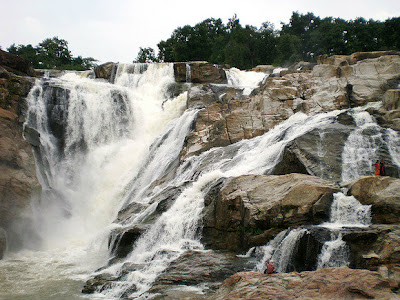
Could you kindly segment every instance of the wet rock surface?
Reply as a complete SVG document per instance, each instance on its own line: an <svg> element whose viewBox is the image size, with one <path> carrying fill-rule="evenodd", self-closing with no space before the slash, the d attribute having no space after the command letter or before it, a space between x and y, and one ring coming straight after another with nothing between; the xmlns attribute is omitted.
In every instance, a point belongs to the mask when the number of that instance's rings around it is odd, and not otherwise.
<svg viewBox="0 0 400 300"><path fill-rule="evenodd" d="M393 280L398 283L400 282L400 225L396 224L397 225L373 225L367 228L354 228L345 230L343 234L343 240L349 245L350 251L350 267L352 268L367 269L379 272L384 278Z"/></svg>
<svg viewBox="0 0 400 300"><path fill-rule="evenodd" d="M10 248L18 247L18 243L15 239L15 234L11 229L11 225L17 218L22 210L23 210L29 205L31 197L40 192L41 188L36 176L36 167L31 145L23 138L22 131L22 122L24 122L26 110L25 98L33 84L33 79L28 77L23 77L7 71L3 66L4 60L0 60L0 227L2 227L8 232ZM8 70L17 70L21 67L18 62ZM22 69L17 74L24 73Z"/></svg>
<svg viewBox="0 0 400 300"><path fill-rule="evenodd" d="M346 187L349 188L348 194L353 195L361 203L367 205L372 205L372 222L375 224L396 224L400 223L400 179L384 176L371 176L367 177L363 177L347 184Z"/></svg>
<svg viewBox="0 0 400 300"><path fill-rule="evenodd" d="M378 273L367 270L353 270L346 267L339 268L329 268L311 272L294 273L282 273L267 275L249 272L238 273L225 280L216 294L212 299L366 299L399 299L399 295L393 291L398 286L381 277Z"/></svg>
<svg viewBox="0 0 400 300"><path fill-rule="evenodd" d="M114 72L116 72L116 64L112 62L108 62L94 68L95 78L105 79L111 82L113 81L113 76L115 76Z"/></svg>
<svg viewBox="0 0 400 300"><path fill-rule="evenodd" d="M279 176L249 175L229 179L224 183L211 190L206 198L206 206L204 210L203 243L208 246L215 249L228 249L232 251L242 251L252 246L265 244L276 234L286 228L309 224L317 224L328 219L330 206L333 199L333 193L339 190L333 183L319 178L302 174L291 174Z"/></svg>
<svg viewBox="0 0 400 300"><path fill-rule="evenodd" d="M215 290L223 280L237 272L252 269L247 258L240 258L231 253L218 252L214 251L188 251L175 260L170 265L162 274L158 276L153 286L149 291L149 292L163 295L164 293L175 286L197 286L203 284L207 285L206 289L208 294Z"/></svg>
<svg viewBox="0 0 400 300"><path fill-rule="evenodd" d="M400 82L400 56L395 53L382 52L369 55L363 54L350 65L346 58L332 58L333 62L329 64L321 64L314 66L312 70L289 72L281 76L270 76L261 87L257 89L257 94L245 99L229 98L224 103L210 89L196 88L201 90L189 97L189 105L207 106L199 114L193 131L188 137L181 154L183 158L206 151L213 147L219 147L228 145L243 139L247 139L261 135L299 111L312 115L318 113L358 106L371 102L383 100L387 90L395 89ZM380 113L381 117L380 124L398 130L400 129L400 113L390 105L390 110L384 110ZM335 62L340 61L345 63Z"/></svg>
<svg viewBox="0 0 400 300"><path fill-rule="evenodd" d="M279 175L293 173L301 173L315 176L336 182L341 182L342 166L342 154L345 143L350 133L355 127L351 124L347 126L345 125L336 123L322 128L312 130L297 138L286 147L283 153L281 161L277 165L271 174Z"/></svg>
<svg viewBox="0 0 400 300"><path fill-rule="evenodd" d="M199 61L199 62L174 63L174 70L175 80L178 82L207 83L227 83L227 80L225 72L221 66Z"/></svg>

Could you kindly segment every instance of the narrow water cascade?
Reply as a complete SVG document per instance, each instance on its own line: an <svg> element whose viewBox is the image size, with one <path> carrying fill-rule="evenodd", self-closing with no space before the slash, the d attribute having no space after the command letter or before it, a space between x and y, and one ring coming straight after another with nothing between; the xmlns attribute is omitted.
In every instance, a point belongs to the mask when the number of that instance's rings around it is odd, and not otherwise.
<svg viewBox="0 0 400 300"><path fill-rule="evenodd" d="M243 94L247 96L251 93L253 89L257 87L266 77L266 74L262 72L256 72L242 71L236 68L226 69L227 80L229 85L241 88L243 88Z"/></svg>
<svg viewBox="0 0 400 300"><path fill-rule="evenodd" d="M358 109L349 110L354 120L357 127L353 132L351 132L345 144L342 155L342 181L344 182L353 180L362 176L367 176L374 175L374 162L388 155L393 166L398 169L400 168L399 159L399 136L391 129L386 129L379 126L371 115L366 111Z"/></svg>

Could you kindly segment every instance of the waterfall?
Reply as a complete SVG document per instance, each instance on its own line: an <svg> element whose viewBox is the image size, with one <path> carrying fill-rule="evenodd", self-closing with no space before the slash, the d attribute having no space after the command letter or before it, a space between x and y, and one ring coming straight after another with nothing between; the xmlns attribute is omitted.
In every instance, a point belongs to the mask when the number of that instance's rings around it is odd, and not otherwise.
<svg viewBox="0 0 400 300"><path fill-rule="evenodd" d="M34 129L39 132L41 145L35 151L39 179L44 191L40 201L32 205L32 225L38 236L30 237L25 241L28 248L21 252L10 254L10 262L2 266L2 270L7 273L11 284L18 285L20 279L26 282L24 287L18 287L18 291L8 290L0 283L0 297L10 292L10 297L35 298L52 298L51 294L63 288L61 284L76 286L71 291L80 294L83 280L96 269L105 265L109 259L108 236L118 212L123 205L125 197L133 178L138 176L155 141L161 136L170 144L169 148L178 147L169 153L170 159L158 158L160 164L150 163L157 172L154 177L161 176L170 162L176 159L185 138L196 115L195 111L186 110L186 92L173 99L168 93L168 88L174 81L173 64L141 65L120 65L115 76L115 84L83 77L68 72L60 78L38 79L28 97L28 114L25 127ZM12 270L16 268L24 269L25 277ZM65 297L70 299L79 297L74 294ZM164 157L168 149L164 149Z"/></svg>
<svg viewBox="0 0 400 300"><path fill-rule="evenodd" d="M332 240L324 243L322 250L318 258L318 262L317 269L320 269L330 267L341 267L349 265L349 255L350 257L349 249L345 242L342 240L342 236L340 232L332 232Z"/></svg>
<svg viewBox="0 0 400 300"><path fill-rule="evenodd" d="M248 96L252 91L255 88L266 78L269 76L262 72L242 71L236 68L232 68L225 71L227 76L228 84L229 85L241 88L243 88L243 95Z"/></svg>
<svg viewBox="0 0 400 300"><path fill-rule="evenodd" d="M334 193L334 199L331 208L330 217L330 221L322 224L320 226L328 228L331 230L331 240L324 243L322 250L318 258L318 264L317 269L329 267L340 267L349 265L349 249L345 242L342 239L342 234L341 229L348 227L367 227L371 225L371 205L363 205L352 196L345 196L342 192Z"/></svg>
<svg viewBox="0 0 400 300"><path fill-rule="evenodd" d="M191 82L191 67L189 63L186 63L186 82L189 83Z"/></svg>
<svg viewBox="0 0 400 300"><path fill-rule="evenodd" d="M203 249L199 236L201 215L204 205L204 195L209 184L223 177L236 176L247 174L262 174L269 173L277 163L285 145L297 137L313 129L334 122L338 111L311 117L298 113L265 134L249 140L244 140L223 148L214 148L197 156L193 156L183 161L176 170L172 179L165 184L163 188L172 187L185 187L170 208L160 216L135 244L131 253L119 264L111 266L103 271L117 276L125 264L134 264L138 267L124 279L114 284L115 288L103 292L109 297L120 297L126 294L133 285L137 289L133 292L128 293L130 297L138 297L148 290L156 277L175 259L188 250L199 250ZM153 202L162 191L158 188L145 193L140 191L144 185L139 179L128 194L126 203L140 201L144 206L143 210L135 214L133 218L128 219L123 225L128 228L136 225L140 225L159 203ZM286 258L289 265L289 252L280 254L281 258ZM161 147L154 147L154 152L150 156L154 158ZM291 238L287 237L284 244L288 244ZM141 188L135 188L137 183ZM142 195L137 199L136 194ZM146 177L146 169L143 176ZM151 165L146 163L146 167Z"/></svg>
<svg viewBox="0 0 400 300"><path fill-rule="evenodd" d="M376 160L381 160L383 156L387 151L394 166L400 169L400 150L399 152L400 139L396 132L390 129L386 129L379 126L374 119L368 112L361 108L357 108L349 111L353 117L357 127L350 134L345 144L342 155L342 182L350 181L362 176L369 176L374 175L374 164Z"/></svg>
<svg viewBox="0 0 400 300"><path fill-rule="evenodd" d="M357 200L352 196L347 196L340 192L334 194L334 199L331 208L330 217L330 221L326 223L321 224L321 226L331 228L354 227L368 227L371 223L371 205L363 205Z"/></svg>
<svg viewBox="0 0 400 300"><path fill-rule="evenodd" d="M28 98L28 116L25 127L39 131L41 146L35 150L38 172L43 189L43 197L33 205L33 224L40 238L33 249L29 248L10 257L15 262L7 261L0 266L10 274L11 286L17 285L19 298L52 298L55 292L64 296L62 289L65 284L79 292L83 281L93 274L107 273L119 277L127 266L131 267L130 272L93 297L110 299L124 297L147 297L147 292L157 277L177 258L187 250L204 250L200 240L202 212L204 207L204 196L213 183L221 178L251 174L270 174L278 162L285 147L294 140L312 130L321 129L321 143L324 137L323 128L335 122L342 110L310 116L298 112L263 135L224 147L218 147L180 161L180 152L197 114L198 110L186 110L187 92L173 98L169 93L171 85L175 84L172 64L118 64L113 72L113 84L68 73L59 78L38 79ZM302 237L310 233L305 227L282 232L264 248L252 250L263 259L258 268L272 257L279 262L278 271L293 270L292 255ZM127 256L109 265L114 253L107 247L112 230L128 230L136 226L144 229L140 237L136 240ZM266 74L227 69L229 85L242 88L248 96ZM390 149L393 157L398 157L397 140L393 139ZM134 208L134 212L125 218L118 213ZM10 290L10 283L0 283L0 291ZM343 220L339 218L335 222L348 225L352 218ZM173 189L173 199L165 199L165 195ZM76 292L65 297L71 299L80 297ZM330 259L321 259L323 266ZM23 282L14 283L21 277Z"/></svg>

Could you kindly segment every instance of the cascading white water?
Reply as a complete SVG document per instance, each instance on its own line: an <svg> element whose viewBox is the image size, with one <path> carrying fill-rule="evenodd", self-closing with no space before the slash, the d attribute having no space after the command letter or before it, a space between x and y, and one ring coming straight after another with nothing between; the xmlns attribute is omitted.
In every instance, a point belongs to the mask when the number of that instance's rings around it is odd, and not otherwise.
<svg viewBox="0 0 400 300"><path fill-rule="evenodd" d="M321 226L334 229L339 229L343 227L368 227L371 223L371 205L363 205L356 199L352 196L347 196L340 192L334 194L334 199L331 208L330 217L330 221L326 223L321 224Z"/></svg>
<svg viewBox="0 0 400 300"><path fill-rule="evenodd" d="M400 139L396 132L390 129L386 129L379 126L374 119L368 112L361 108L349 110L356 124L357 128L352 132L350 134L345 144L342 155L342 180L344 182L353 180L361 176L369 176L374 175L374 164L376 160L381 159L379 152L383 149L387 147L388 151L395 166L400 169L400 150L399 152Z"/></svg>
<svg viewBox="0 0 400 300"><path fill-rule="evenodd" d="M301 228L290 230L290 231L285 230L281 232L272 240L265 246L257 247L255 251L258 252L258 255L262 254L262 259L258 261L255 270L259 272L263 272L267 264L272 259L278 272L286 272L292 260L293 255L297 245L300 239L307 231L307 229Z"/></svg>
<svg viewBox="0 0 400 300"><path fill-rule="evenodd" d="M340 192L334 194L334 199L331 208L330 217L330 221L322 224L320 226L328 228L331 230L331 240L324 243L320 254L318 257L318 262L317 269L329 267L340 267L349 265L349 249L345 242L342 239L342 229L347 227L368 227L371 223L371 205L363 205L352 196L347 196Z"/></svg>
<svg viewBox="0 0 400 300"><path fill-rule="evenodd" d="M8 254L8 259L0 262L3 274L7 274L7 281L0 281L0 298L56 299L65 297L69 299L79 298L83 280L93 271L107 262L109 254L107 243L109 231L107 227L111 224L123 203L127 185L136 176L149 152L150 146L156 138L175 125L181 129L170 135L176 146L179 139L183 141L195 116L195 112L189 111L182 115L186 107L186 93L168 101L167 89L174 81L172 64L159 64L146 67L134 65L121 67L116 74L115 85L82 77L69 73L59 79L38 80L28 99L29 109L26 126L35 128L40 134L41 146L38 156L40 180L44 190L42 200L33 207L33 223L41 240L37 249ZM15 290L7 289L8 284L19 287ZM15 270L24 269L24 276ZM134 70L131 74L124 69Z"/></svg>
<svg viewBox="0 0 400 300"><path fill-rule="evenodd" d="M199 222L204 205L203 195L208 184L222 177L236 176L246 174L261 174L268 173L277 163L285 145L297 137L315 128L332 123L339 112L332 112L311 117L298 113L262 136L248 140L244 140L224 148L215 148L196 156L190 157L179 166L173 179L168 182L168 186L182 186L187 182L192 182L179 196L169 210L162 214L154 224L135 244L131 254L123 261L103 271L118 275L122 266L126 263L133 263L138 266L136 270L130 273L126 280L114 284L114 288L103 292L109 297L122 297L134 283L137 291L129 293L131 297L143 297L155 279L170 263L186 250L195 249L202 249L199 233ZM141 221L157 203L154 203L123 225L127 227L139 225ZM140 199L141 203L149 203L160 190L156 190ZM151 155L156 157L163 147L156 147ZM129 196L138 201L131 192ZM140 182L140 186L146 185ZM281 257L286 257L283 253Z"/></svg>
<svg viewBox="0 0 400 300"><path fill-rule="evenodd" d="M320 269L330 267L340 267L349 266L349 249L346 243L342 239L342 234L339 232L332 232L332 240L325 242L322 248L320 255L318 256L318 260L317 269Z"/></svg>
<svg viewBox="0 0 400 300"><path fill-rule="evenodd" d="M236 87L243 88L243 95L247 96L250 95L251 91L259 85L267 75L263 72L243 71L236 68L232 68L227 70L226 71L227 78L228 82L228 85L234 86Z"/></svg>
<svg viewBox="0 0 400 300"><path fill-rule="evenodd" d="M215 148L196 156L191 157L182 162L168 179L163 181L175 162L197 112L188 110L184 112L186 104L186 93L168 101L168 86L174 83L172 64L135 64L130 65L119 65L115 73L114 85L69 74L60 79L38 81L31 93L29 118L26 125L37 129L41 135L42 171L41 182L47 193L41 204L35 207L36 225L43 241L40 251L26 251L9 257L19 262L13 264L9 259L0 263L1 268L12 275L6 284L0 282L0 296L10 296L2 292L17 282L19 272L14 270L26 270L25 289L19 282L19 296L32 299L53 298L78 298L80 289L87 275L108 262L110 251L107 246L107 239L113 229L138 225L153 212L159 203L152 201L168 187L182 187L182 192L171 205L136 242L130 254L118 263L102 271L119 275L125 263L137 264L137 268L121 281L113 283L112 288L94 296L110 299L124 295L145 298L146 292L159 274L176 258L186 250L203 248L199 237L201 214L204 203L203 195L210 184L219 178L247 174L268 174L274 168L285 146L296 138L316 128L320 129L334 122L340 110L309 117L299 112L265 134L249 140L244 140L223 148ZM245 87L248 95L266 74L241 73L233 69L230 79L230 85ZM275 252L283 259L282 270L287 267L290 249L305 231L299 230L281 237L285 250ZM139 202L143 209L125 220L123 224L112 224L120 208ZM60 125L66 126L66 134L63 139L54 133ZM62 289L63 284L73 287L74 294L66 294ZM61 124L48 125L53 117L58 117ZM49 116L48 108L57 105ZM56 292L51 288L60 285ZM53 102L60 98L66 101ZM155 181L161 184L154 188ZM49 277L58 277L54 282ZM133 284L137 290L130 290Z"/></svg>
<svg viewBox="0 0 400 300"><path fill-rule="evenodd" d="M189 63L186 63L186 82L189 83L191 82L191 67Z"/></svg>

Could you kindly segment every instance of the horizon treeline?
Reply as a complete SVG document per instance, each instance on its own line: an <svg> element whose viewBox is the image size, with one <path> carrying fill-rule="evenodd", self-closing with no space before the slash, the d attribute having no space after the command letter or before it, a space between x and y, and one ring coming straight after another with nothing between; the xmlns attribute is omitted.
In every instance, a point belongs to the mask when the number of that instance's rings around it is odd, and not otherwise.
<svg viewBox="0 0 400 300"><path fill-rule="evenodd" d="M94 67L96 60L91 57L84 58L81 56L73 57L70 50L68 48L68 43L66 40L56 37L48 38L44 40L36 46L34 48L31 44L25 45L17 45L13 44L6 50L11 53L20 56L29 61L33 68L42 69L78 70L79 71L88 70Z"/></svg>
<svg viewBox="0 0 400 300"><path fill-rule="evenodd" d="M169 38L158 43L158 54L150 47L140 49L135 62L167 62L206 61L217 64L225 64L243 69L249 69L261 64L270 64L286 66L298 61L304 61L315 62L318 56L323 54L332 55L347 55L357 52L385 50L400 50L400 17L393 18L383 21L367 20L361 17L349 21L339 18L327 17L322 19L312 13L303 14L293 12L288 24L282 23L282 30L275 30L273 24L269 22L263 23L260 28L249 25L242 26L239 20L235 14L225 25L220 19L209 18L193 26L188 25L175 29Z"/></svg>

